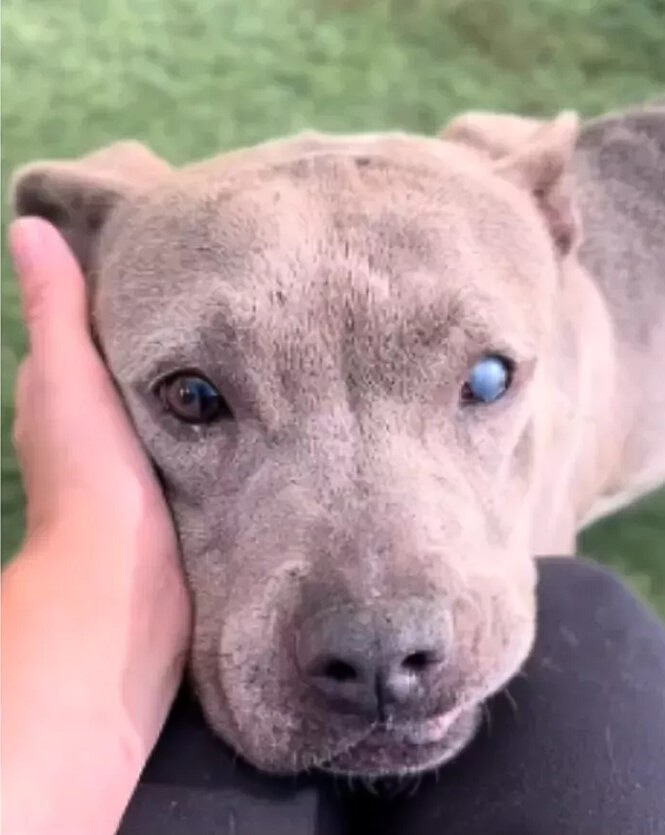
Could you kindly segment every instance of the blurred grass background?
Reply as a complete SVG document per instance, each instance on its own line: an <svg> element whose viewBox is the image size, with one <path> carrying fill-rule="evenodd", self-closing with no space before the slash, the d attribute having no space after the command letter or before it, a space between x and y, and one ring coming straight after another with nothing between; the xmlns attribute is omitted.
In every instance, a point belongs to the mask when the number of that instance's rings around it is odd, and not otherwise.
<svg viewBox="0 0 665 835"><path fill-rule="evenodd" d="M572 106L587 116L665 92L665 0L391 0L75 0L4 0L2 20L2 183L6 206L8 175L17 164L40 157L75 156L117 138L138 137L173 162L183 162L241 144L311 127L334 131L380 130L400 127L429 134L456 112L476 106L544 115ZM583 534L581 550L619 568L665 618L665 492L661 492ZM2 269L2 553L4 560L19 546L23 522L23 498L10 440L14 373L25 346L11 270L3 244ZM3 211L3 237L9 217Z"/></svg>

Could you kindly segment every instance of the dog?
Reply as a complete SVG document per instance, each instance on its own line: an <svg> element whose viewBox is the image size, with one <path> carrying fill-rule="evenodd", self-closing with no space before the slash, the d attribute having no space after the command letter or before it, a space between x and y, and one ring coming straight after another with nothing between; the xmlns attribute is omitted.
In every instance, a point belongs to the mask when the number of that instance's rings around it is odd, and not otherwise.
<svg viewBox="0 0 665 835"><path fill-rule="evenodd" d="M457 117L435 138L396 133L341 136L305 133L175 169L137 142L121 142L77 161L39 162L17 171L12 191L17 215L40 215L61 229L88 278L95 337L161 480L177 526L195 612L190 671L209 724L237 752L261 770L285 775L313 768L371 778L425 771L453 758L477 729L482 703L514 677L533 646L537 555L572 552L579 529L665 481L665 106L652 104L585 123L570 111L545 121L477 111Z"/></svg>

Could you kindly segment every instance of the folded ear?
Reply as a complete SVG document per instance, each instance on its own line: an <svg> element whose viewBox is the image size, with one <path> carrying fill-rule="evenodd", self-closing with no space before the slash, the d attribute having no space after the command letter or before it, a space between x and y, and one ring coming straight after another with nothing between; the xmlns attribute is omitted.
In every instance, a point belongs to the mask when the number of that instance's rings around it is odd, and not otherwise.
<svg viewBox="0 0 665 835"><path fill-rule="evenodd" d="M579 236L579 222L573 199L572 160L579 132L579 118L573 111L564 111L552 120L541 120L487 112L471 112L456 118L440 133L441 138L470 146L488 156L496 173L531 193L543 213L558 251L563 255L571 251Z"/></svg>
<svg viewBox="0 0 665 835"><path fill-rule="evenodd" d="M16 216L39 216L56 226L74 252L84 272L91 270L100 233L112 211L121 201L144 190L165 177L171 171L171 167L139 142L127 141L117 143L78 160L69 161L35 162L16 171L12 183L13 206Z"/></svg>
<svg viewBox="0 0 665 835"><path fill-rule="evenodd" d="M487 111L469 111L454 118L440 131L439 135L443 139L474 147L495 159L500 158L512 152L535 134L546 122L542 120L508 114L504 114Z"/></svg>

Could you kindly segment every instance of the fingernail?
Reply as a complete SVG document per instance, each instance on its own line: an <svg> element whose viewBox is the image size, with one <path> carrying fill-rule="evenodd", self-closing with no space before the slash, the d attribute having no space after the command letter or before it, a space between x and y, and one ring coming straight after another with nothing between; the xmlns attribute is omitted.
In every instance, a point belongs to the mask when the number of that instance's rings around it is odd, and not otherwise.
<svg viewBox="0 0 665 835"><path fill-rule="evenodd" d="M20 277L24 274L34 272L44 245L44 221L35 217L24 217L13 222L9 229L10 246L15 265Z"/></svg>

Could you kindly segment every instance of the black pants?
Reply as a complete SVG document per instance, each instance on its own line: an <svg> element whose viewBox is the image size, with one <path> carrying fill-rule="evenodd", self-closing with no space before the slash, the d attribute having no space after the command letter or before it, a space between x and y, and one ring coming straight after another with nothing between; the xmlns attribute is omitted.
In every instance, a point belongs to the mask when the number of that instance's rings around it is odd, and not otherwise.
<svg viewBox="0 0 665 835"><path fill-rule="evenodd" d="M181 693L120 828L121 835L343 835L644 835L665 835L665 628L611 573L585 561L551 558L540 562L538 640L524 671L508 688L509 695L498 695L489 705L489 718L473 742L455 761L418 781L368 788L325 776L303 779L272 779L233 759L227 748L210 734L192 697Z"/></svg>

